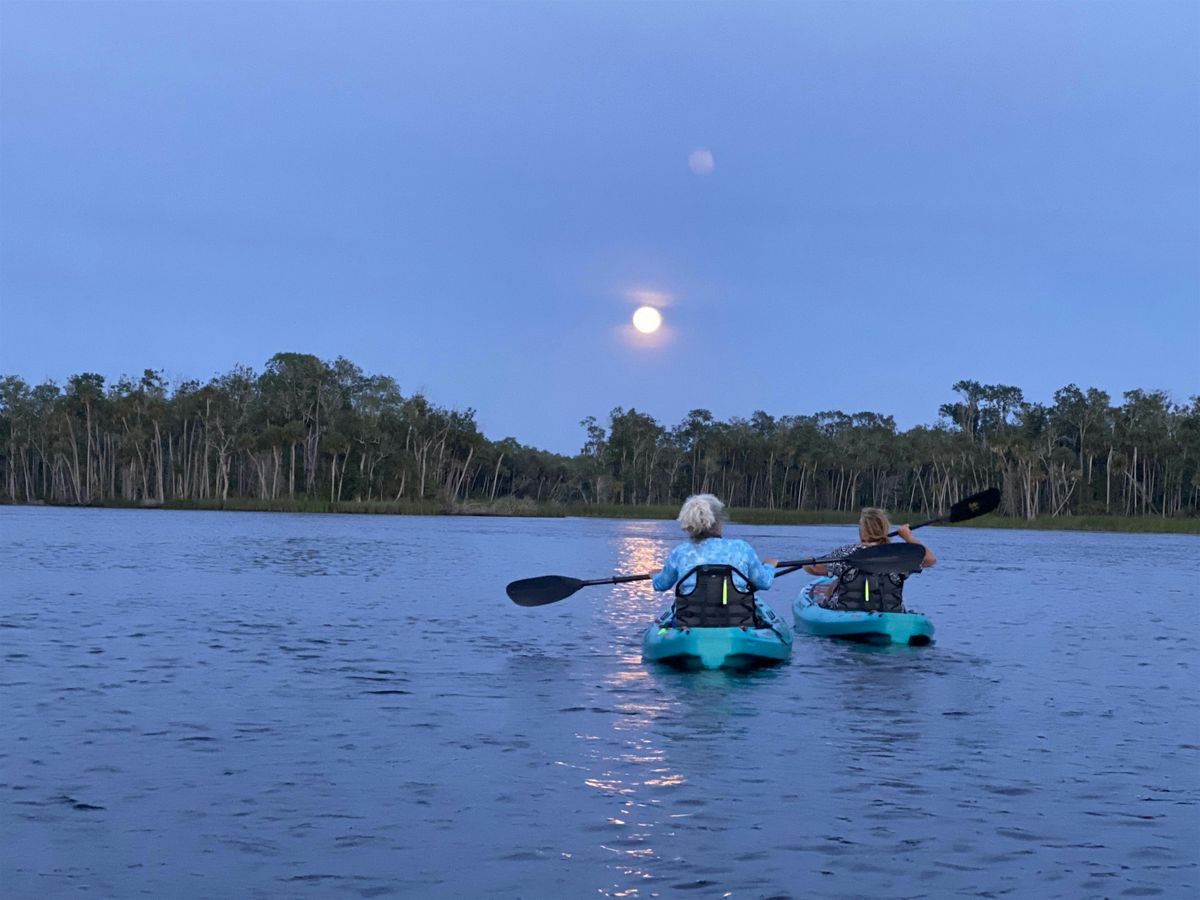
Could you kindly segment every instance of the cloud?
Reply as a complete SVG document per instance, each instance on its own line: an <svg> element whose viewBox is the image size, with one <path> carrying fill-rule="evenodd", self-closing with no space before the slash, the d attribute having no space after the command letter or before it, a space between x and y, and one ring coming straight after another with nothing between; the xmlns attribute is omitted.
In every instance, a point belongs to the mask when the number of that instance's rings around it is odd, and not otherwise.
<svg viewBox="0 0 1200 900"><path fill-rule="evenodd" d="M639 288L630 290L626 292L626 297L639 306L652 306L658 308L662 308L670 304L673 298L670 294L660 291Z"/></svg>
<svg viewBox="0 0 1200 900"><path fill-rule="evenodd" d="M689 167L694 174L701 175L707 175L712 173L715 167L715 162L712 152L705 148L697 148L691 152L688 158Z"/></svg>

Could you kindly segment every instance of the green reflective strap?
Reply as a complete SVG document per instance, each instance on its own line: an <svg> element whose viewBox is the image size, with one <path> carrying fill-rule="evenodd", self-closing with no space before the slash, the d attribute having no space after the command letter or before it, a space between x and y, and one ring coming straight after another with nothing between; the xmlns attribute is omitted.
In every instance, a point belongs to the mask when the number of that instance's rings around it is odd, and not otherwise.
<svg viewBox="0 0 1200 900"><path fill-rule="evenodd" d="M729 578L727 577L723 582L723 587L722 604L727 605Z"/></svg>

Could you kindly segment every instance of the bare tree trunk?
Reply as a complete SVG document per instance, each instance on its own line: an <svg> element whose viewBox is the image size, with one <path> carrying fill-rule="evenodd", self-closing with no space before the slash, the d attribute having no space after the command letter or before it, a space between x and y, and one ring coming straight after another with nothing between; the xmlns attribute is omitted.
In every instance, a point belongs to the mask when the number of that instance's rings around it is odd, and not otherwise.
<svg viewBox="0 0 1200 900"><path fill-rule="evenodd" d="M461 474L455 486L452 499L457 501L459 495L463 488L466 477L473 454L474 448L470 447L466 461L463 465Z"/></svg>
<svg viewBox="0 0 1200 900"><path fill-rule="evenodd" d="M80 481L80 477L77 442L71 421L69 416L65 416L69 431L71 442L72 455L74 460L72 485L74 489L75 501L78 504L82 504L82 493Z"/></svg>
<svg viewBox="0 0 1200 900"><path fill-rule="evenodd" d="M497 461L493 478L490 500L494 502L497 488L499 472L505 453L502 451L499 455Z"/></svg>
<svg viewBox="0 0 1200 900"><path fill-rule="evenodd" d="M86 463L86 494L87 502L90 503L92 498L92 436L90 408L90 403L85 403L85 409L86 415L85 426L87 434Z"/></svg>

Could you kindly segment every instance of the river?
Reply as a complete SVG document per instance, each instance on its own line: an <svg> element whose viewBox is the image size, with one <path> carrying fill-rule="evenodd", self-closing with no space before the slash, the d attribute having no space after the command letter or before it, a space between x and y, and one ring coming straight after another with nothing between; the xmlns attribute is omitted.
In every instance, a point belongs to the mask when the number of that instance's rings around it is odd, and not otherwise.
<svg viewBox="0 0 1200 900"><path fill-rule="evenodd" d="M653 570L680 535L672 521L395 517L0 507L0 879L5 897L776 897L1192 897L1200 893L1200 721L1196 536L926 528L940 564L908 582L906 601L935 619L937 643L924 648L877 649L798 634L790 663L749 673L682 672L641 663L638 638L662 600L644 584L588 588L553 606L519 609L503 593L508 580L547 573L589 577ZM748 538L765 557L812 555L854 539L852 527L730 526L728 535ZM801 573L761 594L789 621Z"/></svg>

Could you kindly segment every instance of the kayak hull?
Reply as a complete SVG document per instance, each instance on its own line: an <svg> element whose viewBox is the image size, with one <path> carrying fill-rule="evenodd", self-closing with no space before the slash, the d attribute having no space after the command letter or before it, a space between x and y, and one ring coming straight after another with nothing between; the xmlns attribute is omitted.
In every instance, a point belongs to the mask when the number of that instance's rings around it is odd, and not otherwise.
<svg viewBox="0 0 1200 900"><path fill-rule="evenodd" d="M811 583L799 595L794 602L793 609L796 630L809 634L877 644L898 644L920 646L932 643L935 630L933 623L923 614L910 612L898 613L834 610L820 607L811 596Z"/></svg>
<svg viewBox="0 0 1200 900"><path fill-rule="evenodd" d="M776 664L790 658L793 636L782 619L767 605L756 600L759 617L769 627L755 628L724 627L720 628L682 628L671 626L672 612L667 608L645 631L642 641L643 660L664 663L686 668L718 669L723 668L744 668Z"/></svg>

